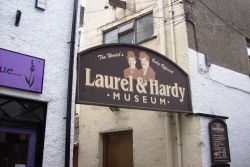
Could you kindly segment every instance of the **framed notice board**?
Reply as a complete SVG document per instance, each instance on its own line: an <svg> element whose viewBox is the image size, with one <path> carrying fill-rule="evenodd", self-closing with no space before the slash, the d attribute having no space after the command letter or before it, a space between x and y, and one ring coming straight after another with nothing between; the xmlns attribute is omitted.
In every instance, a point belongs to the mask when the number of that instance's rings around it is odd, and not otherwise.
<svg viewBox="0 0 250 167"><path fill-rule="evenodd" d="M219 163L226 163L231 161L230 154L229 144L228 139L228 135L227 126L225 122L223 120L219 119L213 119L209 124L210 142L211 155L211 159L212 163L218 164Z"/></svg>

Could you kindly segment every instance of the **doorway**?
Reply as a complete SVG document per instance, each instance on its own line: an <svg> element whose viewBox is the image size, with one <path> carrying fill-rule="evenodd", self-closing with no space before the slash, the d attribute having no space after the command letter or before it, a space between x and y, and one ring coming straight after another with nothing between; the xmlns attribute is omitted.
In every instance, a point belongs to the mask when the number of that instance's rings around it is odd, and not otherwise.
<svg viewBox="0 0 250 167"><path fill-rule="evenodd" d="M121 132L107 133L103 135L104 146L103 153L103 166L106 167L133 167L133 144L132 131L123 131Z"/></svg>
<svg viewBox="0 0 250 167"><path fill-rule="evenodd" d="M44 140L46 116L47 103L17 98L0 95L0 167L42 167Z"/></svg>
<svg viewBox="0 0 250 167"><path fill-rule="evenodd" d="M1 166L6 167L34 167L35 155L34 157L36 142L36 132L31 130L23 129L0 127L0 151L1 149L0 156L0 162Z"/></svg>

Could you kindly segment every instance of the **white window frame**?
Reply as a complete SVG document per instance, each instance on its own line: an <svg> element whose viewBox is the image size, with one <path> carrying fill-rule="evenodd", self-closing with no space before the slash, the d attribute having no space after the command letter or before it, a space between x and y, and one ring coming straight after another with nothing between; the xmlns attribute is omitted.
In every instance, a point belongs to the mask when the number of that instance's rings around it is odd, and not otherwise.
<svg viewBox="0 0 250 167"><path fill-rule="evenodd" d="M250 60L250 40L248 39L246 40L247 46L247 52L249 60Z"/></svg>
<svg viewBox="0 0 250 167"><path fill-rule="evenodd" d="M153 21L154 23L153 16L153 11L146 13L138 17L123 23L114 27L103 32L103 44L111 44L105 42L105 34L112 31L117 30L117 43L119 43L119 37L120 37L128 33L134 32L133 33L133 40L132 44L136 44L144 42L153 38L151 37L154 37L154 26ZM136 28L137 20L149 15L152 15L152 28L153 32L151 36L146 38L147 39L138 42L136 38L137 38L137 26ZM123 28L126 27L124 26L128 26L127 28ZM130 26L127 25L131 24L130 25Z"/></svg>
<svg viewBox="0 0 250 167"><path fill-rule="evenodd" d="M84 18L85 8L82 6L80 6L80 16L79 23L79 27L83 27L84 23Z"/></svg>

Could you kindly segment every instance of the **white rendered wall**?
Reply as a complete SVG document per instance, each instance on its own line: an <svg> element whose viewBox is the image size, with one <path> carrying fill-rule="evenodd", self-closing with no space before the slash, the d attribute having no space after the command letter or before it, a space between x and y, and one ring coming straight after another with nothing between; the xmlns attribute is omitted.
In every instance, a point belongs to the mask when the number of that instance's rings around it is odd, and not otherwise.
<svg viewBox="0 0 250 167"><path fill-rule="evenodd" d="M47 112L46 127L43 158L43 167L60 167L64 166L65 130L65 120L67 100L67 91L69 55L70 44L69 43L71 36L71 29L73 13L73 0L47 0L47 4L44 12L35 8L35 0L9 0L7 1L0 1L0 48L9 50L37 57L45 59L45 64L43 88L42 94L33 93L9 88L0 87L0 93L3 94L16 97L41 101L48 102ZM19 27L15 27L15 17L17 9L18 10L22 11L22 14Z"/></svg>
<svg viewBox="0 0 250 167"><path fill-rule="evenodd" d="M112 112L108 107L95 106L87 105L82 105L80 106L79 137L79 167L102 167L103 161L103 148L102 135L103 133L128 130L133 130L133 163L135 167L168 167L168 161L173 161L168 159L167 158L167 147L172 148L170 147L175 147L171 143L171 141L168 141L166 134L166 126L174 126L170 121L166 121L167 114L162 112L139 110L125 109L121 108L120 111L116 111ZM172 138L176 137L173 134Z"/></svg>
<svg viewBox="0 0 250 167"><path fill-rule="evenodd" d="M200 117L186 116L184 113L181 117L181 136L182 156L182 167L202 167L202 156L201 140L200 135L201 137L200 126Z"/></svg>
<svg viewBox="0 0 250 167"><path fill-rule="evenodd" d="M195 112L219 115L230 117L226 121L228 127L229 141L231 157L231 167L238 167L249 166L250 156L250 139L249 141L250 133L250 125L249 121L250 115L250 78L246 75L212 64L208 70L204 63L204 55L193 50L189 48L190 72L190 76L192 96L193 111ZM211 119L202 117L200 122L201 124L201 129L202 155L203 167L211 167L210 152L210 147L208 129L208 124Z"/></svg>

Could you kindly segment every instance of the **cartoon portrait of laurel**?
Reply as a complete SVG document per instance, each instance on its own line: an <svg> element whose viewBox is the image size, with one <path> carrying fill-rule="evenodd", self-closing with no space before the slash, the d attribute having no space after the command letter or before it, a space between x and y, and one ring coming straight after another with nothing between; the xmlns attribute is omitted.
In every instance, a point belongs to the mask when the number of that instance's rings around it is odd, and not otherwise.
<svg viewBox="0 0 250 167"><path fill-rule="evenodd" d="M128 51L127 54L126 58L127 58L128 63L129 67L123 70L124 78L129 78L129 76L132 76L133 79L136 79L139 75L139 71L136 66L136 62L137 62L135 54L133 51Z"/></svg>
<svg viewBox="0 0 250 167"><path fill-rule="evenodd" d="M35 69L35 64L34 66L33 60L31 60L30 69L29 67L30 72L28 76L25 75L25 80L29 87L31 88L35 81L35 77L34 73Z"/></svg>
<svg viewBox="0 0 250 167"><path fill-rule="evenodd" d="M132 51L128 51L126 56L128 63L128 65L130 66L123 70L124 78L129 78L129 76L132 76L133 79L142 78L144 81L155 80L155 72L151 66L150 68L150 59L149 55L145 52L143 51L139 53L139 59L141 67L141 69L138 69L136 66L137 60L134 52Z"/></svg>

